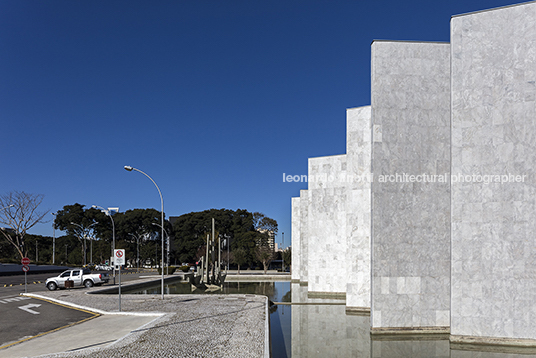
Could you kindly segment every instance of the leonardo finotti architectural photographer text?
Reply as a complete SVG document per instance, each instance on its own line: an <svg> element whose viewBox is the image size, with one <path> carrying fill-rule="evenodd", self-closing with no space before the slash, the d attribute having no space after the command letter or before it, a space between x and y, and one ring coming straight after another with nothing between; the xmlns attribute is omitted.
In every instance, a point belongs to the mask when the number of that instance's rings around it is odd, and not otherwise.
<svg viewBox="0 0 536 358"><path fill-rule="evenodd" d="M394 174L380 174L376 176L376 181L380 183L445 183L449 182L456 183L481 183L485 184L496 183L504 184L505 183L516 183L525 182L527 175L511 174L451 174L447 173L441 174L418 174L396 173ZM350 175L346 174L332 175L320 174L312 176L304 175L292 175L283 173L283 182L298 182L302 183L313 182L339 182L343 183L360 182L373 182L375 178L374 174Z"/></svg>

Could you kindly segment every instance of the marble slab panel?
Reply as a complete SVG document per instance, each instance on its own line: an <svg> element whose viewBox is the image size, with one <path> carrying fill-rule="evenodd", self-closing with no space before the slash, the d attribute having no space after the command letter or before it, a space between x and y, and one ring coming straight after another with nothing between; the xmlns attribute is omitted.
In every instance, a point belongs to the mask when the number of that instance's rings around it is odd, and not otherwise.
<svg viewBox="0 0 536 358"><path fill-rule="evenodd" d="M371 106L347 109L347 173L346 228L347 241L346 254L346 304L349 309L370 309L370 285L371 239L370 235L371 225L371 157L372 143L371 120Z"/></svg>
<svg viewBox="0 0 536 358"><path fill-rule="evenodd" d="M452 98L452 174L461 179L452 182L452 291L451 334L461 336L536 339L536 313L534 302L536 291L536 247L533 242L536 235L536 182L534 176L536 163L536 2L530 2L513 6L457 16L451 19ZM486 176L501 175L501 182L484 182ZM518 175L523 181L514 180Z"/></svg>
<svg viewBox="0 0 536 358"><path fill-rule="evenodd" d="M291 231L292 249L291 253L292 257L292 270L291 277L292 281L299 281L302 268L301 260L303 251L301 247L301 230L300 201L300 197L295 197L291 199Z"/></svg>
<svg viewBox="0 0 536 358"><path fill-rule="evenodd" d="M307 283L309 279L308 261L309 253L309 245L308 232L309 234L308 219L309 193L308 190L300 190L300 198L299 203L300 207L299 211L300 219L300 247L298 252L296 253L300 255L300 267L299 278L300 282Z"/></svg>
<svg viewBox="0 0 536 358"><path fill-rule="evenodd" d="M308 190L309 194L308 217L308 232L307 236L309 248L308 255L309 292L322 293L335 293L346 294L346 209L347 193L346 171L347 164L346 155L333 156L314 158L309 158L309 175Z"/></svg>
<svg viewBox="0 0 536 358"><path fill-rule="evenodd" d="M441 183L441 178L448 177L450 166L450 45L446 43L375 41L372 45L372 84L371 93L373 140L372 153L372 170L374 174L372 190L372 283L371 321L373 329L436 327L448 326L450 302L450 189L447 181Z"/></svg>

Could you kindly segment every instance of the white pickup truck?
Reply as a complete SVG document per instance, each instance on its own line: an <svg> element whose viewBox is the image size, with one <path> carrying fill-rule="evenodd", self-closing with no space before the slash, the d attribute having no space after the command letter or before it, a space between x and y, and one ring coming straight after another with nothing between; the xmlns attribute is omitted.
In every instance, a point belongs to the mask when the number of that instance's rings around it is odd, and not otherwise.
<svg viewBox="0 0 536 358"><path fill-rule="evenodd" d="M73 286L79 286L92 287L95 285L100 285L109 281L109 277L107 273L103 273L91 274L90 271L81 269L66 270L56 277L51 277L46 280L45 284L48 289L52 291L58 288L66 288L65 282L68 280L73 282Z"/></svg>

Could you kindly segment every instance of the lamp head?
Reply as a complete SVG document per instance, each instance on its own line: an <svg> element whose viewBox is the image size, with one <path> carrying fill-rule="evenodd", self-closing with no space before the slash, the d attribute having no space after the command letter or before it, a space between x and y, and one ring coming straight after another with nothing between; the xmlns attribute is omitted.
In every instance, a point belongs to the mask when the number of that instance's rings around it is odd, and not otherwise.
<svg viewBox="0 0 536 358"><path fill-rule="evenodd" d="M130 166L124 166L124 169L128 171L132 171L134 169Z"/></svg>

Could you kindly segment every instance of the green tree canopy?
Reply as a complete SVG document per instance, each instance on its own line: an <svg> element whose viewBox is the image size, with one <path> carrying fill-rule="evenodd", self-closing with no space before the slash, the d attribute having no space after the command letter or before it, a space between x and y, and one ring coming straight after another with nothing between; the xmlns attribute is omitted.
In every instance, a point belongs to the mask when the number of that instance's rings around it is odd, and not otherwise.
<svg viewBox="0 0 536 358"><path fill-rule="evenodd" d="M232 258L234 263L237 264L238 268L238 274L240 274L240 266L241 266L247 263L248 261L247 255L245 250L241 248L237 248L232 251Z"/></svg>
<svg viewBox="0 0 536 358"><path fill-rule="evenodd" d="M206 233L211 233L212 218L215 218L215 226L221 237L222 243L224 239L227 246L230 242L230 249L233 251L238 248L244 249L246 260L243 264L255 261L255 248L258 242L266 236L258 232L254 222L254 217L252 213L242 209L235 210L225 209L211 209L200 212L192 212L173 219L173 230L177 245L177 252L181 261L186 262L196 261L197 251L206 244ZM277 222L261 214L265 223L272 222L277 229Z"/></svg>
<svg viewBox="0 0 536 358"><path fill-rule="evenodd" d="M122 240L135 242L139 238L145 240L158 236L161 231L159 225L161 225L161 212L154 209L132 209L122 213L118 213L114 215L116 230L116 237L122 238ZM168 228L165 221L164 226L167 231Z"/></svg>

